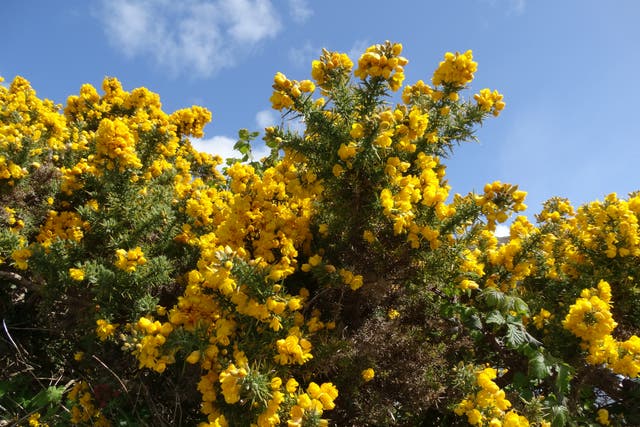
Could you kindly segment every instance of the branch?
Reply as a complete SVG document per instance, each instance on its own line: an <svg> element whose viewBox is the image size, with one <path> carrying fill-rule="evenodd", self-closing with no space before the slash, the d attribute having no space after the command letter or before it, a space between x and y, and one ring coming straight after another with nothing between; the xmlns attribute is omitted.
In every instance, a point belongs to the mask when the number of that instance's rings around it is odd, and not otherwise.
<svg viewBox="0 0 640 427"><path fill-rule="evenodd" d="M0 271L0 279L7 279L13 282L21 285L25 287L30 288L32 287L32 283L20 275L14 272L6 271Z"/></svg>

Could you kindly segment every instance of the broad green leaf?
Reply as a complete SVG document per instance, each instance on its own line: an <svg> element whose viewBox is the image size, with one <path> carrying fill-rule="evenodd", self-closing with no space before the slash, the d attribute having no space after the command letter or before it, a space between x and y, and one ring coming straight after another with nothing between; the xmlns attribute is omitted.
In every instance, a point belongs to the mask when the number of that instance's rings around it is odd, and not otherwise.
<svg viewBox="0 0 640 427"><path fill-rule="evenodd" d="M570 415L568 410L565 406L559 405L551 407L551 411L553 418L551 423L552 427L564 427L567 423L567 417Z"/></svg>
<svg viewBox="0 0 640 427"><path fill-rule="evenodd" d="M514 298L514 308L517 313L522 314L528 315L529 313L529 308L528 306L522 299L518 298Z"/></svg>
<svg viewBox="0 0 640 427"><path fill-rule="evenodd" d="M529 375L534 378L541 379L548 377L551 373L551 368L548 364L547 361L542 353L539 353L529 360Z"/></svg>
<svg viewBox="0 0 640 427"><path fill-rule="evenodd" d="M481 330L482 328L482 322L479 316L475 313L468 311L464 316L463 318L464 324L468 327L472 329Z"/></svg>
<svg viewBox="0 0 640 427"><path fill-rule="evenodd" d="M556 365L557 376L556 379L556 387L561 397L565 395L569 392L570 382L572 376L570 366L565 363L561 363Z"/></svg>
<svg viewBox="0 0 640 427"><path fill-rule="evenodd" d="M489 324L503 325L506 321L504 317L499 311L495 310L493 310L486 316L485 321L488 325Z"/></svg>
<svg viewBox="0 0 640 427"><path fill-rule="evenodd" d="M494 288L489 288L484 291L482 295L488 306L493 307L497 307L503 303L505 298L505 294L498 290Z"/></svg>
<svg viewBox="0 0 640 427"><path fill-rule="evenodd" d="M512 348L516 348L527 342L527 337L522 325L515 323L507 323L507 332L505 337L508 345Z"/></svg>

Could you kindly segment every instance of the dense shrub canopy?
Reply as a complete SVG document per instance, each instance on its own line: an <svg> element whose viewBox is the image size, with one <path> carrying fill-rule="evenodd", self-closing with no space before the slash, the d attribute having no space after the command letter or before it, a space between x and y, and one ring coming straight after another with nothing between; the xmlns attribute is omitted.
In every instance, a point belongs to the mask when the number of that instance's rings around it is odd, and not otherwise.
<svg viewBox="0 0 640 427"><path fill-rule="evenodd" d="M369 47L355 65L346 54L326 51L312 65L311 80L293 80L276 73L271 104L285 119L285 125L263 130L270 156L253 160L250 143L259 133L240 130L237 146L239 158L226 160L194 150L188 137L200 137L212 113L198 106L166 114L158 96L141 87L128 93L114 77L103 80L102 94L87 84L62 107L38 98L28 82L19 76L0 90L0 307L3 323L0 359L0 409L7 420L26 425L200 425L204 426L443 425L511 426L630 425L640 424L640 355L638 285L640 274L640 194L616 195L574 209L566 199L550 199L533 222L517 213L526 209L524 192L514 185L493 181L479 194L450 194L445 161L462 142L474 141L474 129L506 108L501 93L487 88L467 95L477 67L471 51L445 54L429 83L405 84L401 44L387 42ZM510 237L499 240L494 233L497 224L510 221ZM288 119L303 122L302 133L288 130Z"/></svg>

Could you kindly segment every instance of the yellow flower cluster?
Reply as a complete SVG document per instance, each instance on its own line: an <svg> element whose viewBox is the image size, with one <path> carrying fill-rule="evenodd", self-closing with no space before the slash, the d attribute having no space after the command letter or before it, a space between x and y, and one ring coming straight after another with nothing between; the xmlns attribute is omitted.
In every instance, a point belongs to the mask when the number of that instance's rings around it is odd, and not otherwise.
<svg viewBox="0 0 640 427"><path fill-rule="evenodd" d="M0 179L10 180L8 182L9 185L13 185L15 181L24 177L28 175L27 169L16 164L11 161L6 162L8 161L4 155L0 155Z"/></svg>
<svg viewBox="0 0 640 427"><path fill-rule="evenodd" d="M631 197L628 201L619 199L613 192L606 197L604 203L598 201L592 202L580 208L576 216L576 227L581 230L580 239L586 248L593 250L599 250L604 247L607 258L626 257L632 256L636 257L640 256L640 231L638 223L638 215L640 215L640 196Z"/></svg>
<svg viewBox="0 0 640 427"><path fill-rule="evenodd" d="M121 336L125 342L123 346L124 350L132 350L134 355L138 358L140 368L149 368L159 373L164 372L167 366L175 362L174 352L172 352L167 355L162 354L161 348L165 343L167 338L174 329L170 322L161 323L158 321L153 321L146 317L141 317L132 329L132 337Z"/></svg>
<svg viewBox="0 0 640 427"><path fill-rule="evenodd" d="M95 331L97 336L101 341L105 341L109 338L114 335L115 332L118 325L116 324L112 324L104 319L99 319L95 322L97 326Z"/></svg>
<svg viewBox="0 0 640 427"><path fill-rule="evenodd" d="M88 384L84 380L76 383L68 394L67 397L71 404L71 417L70 421L75 425L82 423L86 423L98 427L109 427L111 424L96 406Z"/></svg>
<svg viewBox="0 0 640 427"><path fill-rule="evenodd" d="M547 310L543 308L541 308L539 312L539 313L534 316L533 317L533 322L536 328L540 330L542 330L549 321L553 316L552 313Z"/></svg>
<svg viewBox="0 0 640 427"><path fill-rule="evenodd" d="M29 423L29 427L47 427L50 426L46 423L44 423L40 422L41 413L37 412L29 416L28 423Z"/></svg>
<svg viewBox="0 0 640 427"><path fill-rule="evenodd" d="M14 250L11 254L11 258L13 259L15 267L21 270L26 270L28 267L28 260L33 254L31 250L27 248L21 248Z"/></svg>
<svg viewBox="0 0 640 427"><path fill-rule="evenodd" d="M331 383L324 383L320 385L311 382L307 388L307 392L298 395L296 404L291 407L290 414L290 418L287 422L287 427L300 427L304 426L304 420L308 417L317 419L322 416L324 410L333 410L335 406L334 400L338 397L338 389ZM320 420L319 426L327 426L328 422L325 420Z"/></svg>
<svg viewBox="0 0 640 427"><path fill-rule="evenodd" d="M276 343L278 354L274 356L274 360L278 363L282 365L297 364L302 365L312 358L311 350L312 346L310 342L305 338L301 338L295 334L297 332L297 328L293 328L289 332L290 334L284 339L279 339Z"/></svg>
<svg viewBox="0 0 640 427"><path fill-rule="evenodd" d="M500 287L501 290L515 289L518 284L524 279L530 276L536 270L535 258L532 253L524 250L523 245L529 236L535 232L535 226L528 221L526 216L518 216L515 221L511 224L510 231L510 239L505 243L499 246L495 245L488 247L485 252L486 258L491 266L497 267L500 272L491 274L486 279L485 285L489 287ZM490 222L486 227L490 227Z"/></svg>
<svg viewBox="0 0 640 427"><path fill-rule="evenodd" d="M506 104L503 100L503 95L496 90L492 92L489 88L484 88L479 93L474 95L474 98L477 102L482 111L489 112L497 117L504 108Z"/></svg>
<svg viewBox="0 0 640 427"><path fill-rule="evenodd" d="M503 224L508 218L508 211L519 212L526 210L527 206L523 203L527 193L518 189L518 186L497 181L485 185L483 195L477 198L477 203L482 207L482 211L486 216L488 223L488 228L493 231L495 228L496 221Z"/></svg>
<svg viewBox="0 0 640 427"><path fill-rule="evenodd" d="M141 248L138 246L130 250L118 249L116 251L116 257L115 266L120 269L129 273L134 272L138 266L146 264L147 260L144 255Z"/></svg>
<svg viewBox="0 0 640 427"><path fill-rule="evenodd" d="M408 85L403 89L402 98L403 102L408 105L416 102L422 98L426 97L429 98L433 95L434 91L429 85L424 83L422 80L418 80L414 85Z"/></svg>
<svg viewBox="0 0 640 427"><path fill-rule="evenodd" d="M438 159L420 152L414 163L416 173L409 173L411 164L401 161L396 157L388 157L385 172L391 181L392 187L382 189L380 193L380 201L384 215L393 222L393 230L396 235L407 233L407 239L413 248L418 248L424 239L433 250L439 246L439 232L428 225L421 225L415 222L417 211L423 206L432 208L438 219L442 220L454 214L456 209L451 205L445 203L449 193L449 187L443 182L444 169L439 163Z"/></svg>
<svg viewBox="0 0 640 427"><path fill-rule="evenodd" d="M348 285L354 291L358 289L363 286L363 276L355 274L349 270L345 269L339 269L338 272L344 284Z"/></svg>
<svg viewBox="0 0 640 427"><path fill-rule="evenodd" d="M513 410L506 411L512 406L510 401L506 399L504 391L493 381L497 376L497 370L491 367L487 367L475 372L475 384L476 392L468 396L455 406L454 412L460 416L466 415L469 424L476 426L507 427L529 427L529 422L526 417L520 415Z"/></svg>
<svg viewBox="0 0 640 427"><path fill-rule="evenodd" d="M175 178L176 192L180 193L193 179L190 173L192 161L204 170L208 169L207 174L215 173L215 168L220 160L210 155L196 152L183 136L203 137L203 127L211 120L211 113L204 108L196 106L180 110L168 115L162 111L159 96L141 87L130 92L124 91L119 81L113 78L108 78L103 81L104 96L100 96L92 85L83 85L79 95L68 98L64 117L70 122L88 122L92 126L71 135L70 146L73 151L88 152L86 156L79 159L74 167L61 168L63 175L63 191L69 195L84 185L84 179L88 174L99 178L105 169L126 172L131 175L131 180L137 182L140 178L151 180L170 170L179 171ZM88 141L96 140L95 154L90 155ZM162 143L147 135L153 132L164 136ZM152 153L142 164L140 152ZM125 115L121 114L123 109L129 112Z"/></svg>
<svg viewBox="0 0 640 427"><path fill-rule="evenodd" d="M274 91L270 99L273 109L280 110L290 108L294 105L295 100L301 97L303 93L311 93L316 90L313 82L309 80L304 80L299 82L295 80L288 80L285 75L280 72L275 74L273 87Z"/></svg>
<svg viewBox="0 0 640 427"><path fill-rule="evenodd" d="M177 348L167 346L171 333L190 334L206 337L197 350L190 352L186 359L188 363L199 364L202 372L198 388L202 395L202 412L207 415L209 422L223 425L226 421L219 408L220 400L224 398L224 404L240 404L243 394L241 383L254 381L254 377L263 375L252 367L259 356L264 364L264 353L242 352L247 346L255 349L255 340L265 340L264 348L272 348L273 354L267 363L285 373L288 365L304 364L312 358L312 345L307 335L334 325L320 321L318 312L306 322L301 312L309 292L302 288L297 295L291 295L278 283L300 268L297 263L300 252L311 239L310 222L313 203L322 189L315 175L297 167L291 155L287 153L277 164L259 173L249 164L235 163L226 170L228 182L222 187L206 187L197 179L184 184L184 211L191 219L177 239L199 249L200 257L196 268L183 276L186 289L176 305L167 311L167 323L140 318L130 346L142 366L163 372L168 364L175 363ZM274 421L282 415L282 396L274 391L258 420L260 425L278 425ZM268 330L275 335L247 335L239 332L252 330L259 334ZM321 256L309 259L316 267L321 264ZM260 280L248 279L246 274L260 274Z"/></svg>
<svg viewBox="0 0 640 427"><path fill-rule="evenodd" d="M40 165L39 159L47 152L53 152L63 148L63 141L69 136L64 118L58 112L59 107L49 100L39 99L27 80L18 76L11 83L8 88L0 84L0 181L5 185L13 186L17 181L29 175L29 168L38 169ZM28 154L17 163L13 161L17 159L15 153L26 152Z"/></svg>
<svg viewBox="0 0 640 427"><path fill-rule="evenodd" d="M611 290L609 284L602 280L598 285L597 291L588 289L584 289L580 296L570 308L563 322L564 327L578 337L587 342L594 342L602 339L613 331L617 325L613 318L610 310L611 294Z"/></svg>
<svg viewBox="0 0 640 427"><path fill-rule="evenodd" d="M386 81L392 91L396 91L401 87L405 77L404 72L404 67L408 62L406 58L400 56L403 46L397 42L393 44L388 41L383 44L377 44L369 47L364 54L362 54L358 61L358 68L354 71L354 75L363 80L369 77L374 78L380 78Z"/></svg>
<svg viewBox="0 0 640 427"><path fill-rule="evenodd" d="M611 311L611 287L606 281L600 281L596 289L584 289L580 296L570 308L562 324L567 329L582 340L589 353L586 359L588 363L595 365L605 364L616 373L634 378L640 374L640 338L634 335L625 341L619 341L610 335L618 324L613 318Z"/></svg>
<svg viewBox="0 0 640 427"><path fill-rule="evenodd" d="M230 364L226 369L219 374L219 379L221 386L222 393L226 403L231 404L237 403L240 399L240 390L243 378L247 377L247 370L242 367L237 368L234 364Z"/></svg>
<svg viewBox="0 0 640 427"><path fill-rule="evenodd" d="M195 105L189 108L178 110L169 115L169 122L176 126L178 134L199 138L203 137L204 133L203 130L205 125L211 121L212 115L210 111L202 107Z"/></svg>
<svg viewBox="0 0 640 427"><path fill-rule="evenodd" d="M118 172L123 172L129 168L138 169L142 167L142 164L136 153L135 145L136 143L134 135L130 131L128 125L120 119L111 120L107 118L100 120L100 124L95 134L97 155L96 160L97 164L104 165L107 170L113 170L117 167Z"/></svg>
<svg viewBox="0 0 640 427"><path fill-rule="evenodd" d="M40 227L40 231L36 239L44 248L49 248L57 239L70 241L78 243L84 238L84 231L89 230L89 223L83 220L77 213L70 211L65 211L59 212L54 210L50 210L45 223Z"/></svg>
<svg viewBox="0 0 640 427"><path fill-rule="evenodd" d="M474 77L473 74L477 69L477 63L473 61L472 50L467 50L464 54L447 52L444 56L444 61L440 62L439 66L433 74L432 81L434 85L452 85L458 87L464 86L472 81Z"/></svg>
<svg viewBox="0 0 640 427"><path fill-rule="evenodd" d="M312 61L312 66L311 77L315 80L317 85L324 88L333 82L341 80L349 75L353 66L353 63L346 53L330 52L325 49L323 49L320 59Z"/></svg>
<svg viewBox="0 0 640 427"><path fill-rule="evenodd" d="M81 158L73 167L69 168L65 167L61 167L60 170L62 176L61 189L65 194L70 195L75 191L84 188L83 175L98 175L98 168L92 163L90 164L86 158Z"/></svg>

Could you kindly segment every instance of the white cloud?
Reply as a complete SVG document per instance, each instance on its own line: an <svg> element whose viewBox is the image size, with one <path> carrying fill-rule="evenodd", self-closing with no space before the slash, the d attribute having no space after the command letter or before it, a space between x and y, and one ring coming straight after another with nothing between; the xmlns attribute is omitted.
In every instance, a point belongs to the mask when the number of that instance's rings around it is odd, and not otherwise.
<svg viewBox="0 0 640 427"><path fill-rule="evenodd" d="M304 23L313 13L308 4L306 0L289 0L290 14L293 20L297 23Z"/></svg>
<svg viewBox="0 0 640 427"><path fill-rule="evenodd" d="M524 12L526 4L525 0L509 0L509 5L508 12L513 13L516 15L522 15Z"/></svg>
<svg viewBox="0 0 640 427"><path fill-rule="evenodd" d="M290 48L288 53L289 59L295 66L302 68L311 66L311 61L319 57L321 54L322 49L319 47L313 46L308 40L303 46L299 47L294 47Z"/></svg>
<svg viewBox="0 0 640 427"><path fill-rule="evenodd" d="M269 0L188 0L177 2L166 0L103 0L100 18L104 25L104 29L111 44L129 57L145 56L153 58L155 62L174 74L185 72L207 77L221 68L232 66L241 57L262 41L276 36L281 29L280 18Z"/></svg>
<svg viewBox="0 0 640 427"><path fill-rule="evenodd" d="M526 4L526 0L482 0L482 2L487 3L492 7L497 7L505 10L507 15L516 15L518 16L523 14L525 10Z"/></svg>
<svg viewBox="0 0 640 427"><path fill-rule="evenodd" d="M258 127L262 130L267 127L277 125L278 119L275 114L273 110L267 109L259 111L256 115L256 122Z"/></svg>
<svg viewBox="0 0 640 427"><path fill-rule="evenodd" d="M191 139L192 146L199 151L206 152L213 155L219 155L224 159L232 157L241 157L240 153L233 149L233 147L237 141L232 138L224 136L214 136L210 138L200 139L195 138Z"/></svg>
<svg viewBox="0 0 640 427"><path fill-rule="evenodd" d="M224 12L230 24L228 31L234 40L243 43L256 43L263 39L275 36L279 31L281 27L279 19L274 10L269 0L227 0L218 2L221 8Z"/></svg>
<svg viewBox="0 0 640 427"><path fill-rule="evenodd" d="M233 148L237 141L237 139L221 135L217 135L210 138L196 139L198 138L191 138L191 144L196 150L214 155L218 155L224 159L231 158L241 158L242 154ZM260 139L251 141L253 159L258 160L270 154L270 150Z"/></svg>
<svg viewBox="0 0 640 427"><path fill-rule="evenodd" d="M366 40L357 40L352 46L348 53L348 55L354 63L354 66L357 66L357 62L360 57L366 50L370 45Z"/></svg>
<svg viewBox="0 0 640 427"><path fill-rule="evenodd" d="M506 237L510 235L510 226L503 224L497 224L495 229L494 234L497 237Z"/></svg>

